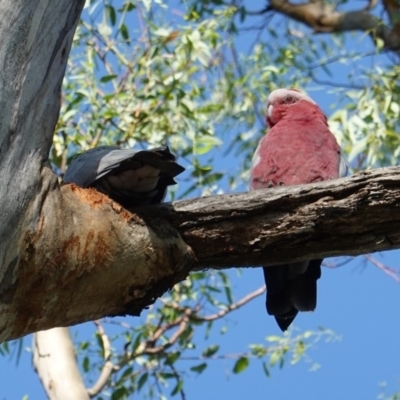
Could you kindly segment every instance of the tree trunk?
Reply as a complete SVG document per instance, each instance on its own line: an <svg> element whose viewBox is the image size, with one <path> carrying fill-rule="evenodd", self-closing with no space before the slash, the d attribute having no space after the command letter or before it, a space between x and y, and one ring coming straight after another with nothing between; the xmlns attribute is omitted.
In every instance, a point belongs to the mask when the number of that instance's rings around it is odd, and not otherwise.
<svg viewBox="0 0 400 400"><path fill-rule="evenodd" d="M48 331L41 331L34 335L33 352L33 361L35 369L39 376L48 398L52 400L89 400L90 397L86 389L76 362L75 349L71 340L69 329L63 328L55 328Z"/></svg>
<svg viewBox="0 0 400 400"><path fill-rule="evenodd" d="M73 35L83 4L83 0L3 0L0 4L0 69L0 105L2 112L0 129L0 341L16 338L29 333L58 326L66 326L107 316L127 314L135 315L195 269L276 264L335 255L354 254L400 247L400 237L400 169L396 168L367 172L351 178L298 187L280 188L235 195L217 196L140 209L133 215L94 189L81 189L73 185L60 186L48 163L48 155L59 110L60 88Z"/></svg>
<svg viewBox="0 0 400 400"><path fill-rule="evenodd" d="M91 191L85 192L69 187L60 190L58 180L49 167L48 155L59 111L60 89L73 36L84 2L83 0L5 0L0 3L0 35L2 42L0 49L0 85L2 118L0 125L0 341L18 337L27 333L56 326L73 324L80 320L82 307L91 314L90 320L112 309L111 314L130 313L135 314L186 275L193 257L191 250L180 238L173 228L166 225L155 234L145 226L144 222L115 205L104 209L96 206L97 193Z"/></svg>

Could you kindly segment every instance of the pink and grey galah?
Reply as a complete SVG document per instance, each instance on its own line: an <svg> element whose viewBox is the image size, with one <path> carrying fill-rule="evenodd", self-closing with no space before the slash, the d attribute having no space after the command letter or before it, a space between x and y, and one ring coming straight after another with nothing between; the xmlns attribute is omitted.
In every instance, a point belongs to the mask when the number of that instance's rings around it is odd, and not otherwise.
<svg viewBox="0 0 400 400"><path fill-rule="evenodd" d="M251 190L266 188L283 185L297 185L338 178L347 175L347 162L343 157L339 146L327 123L327 118L318 106L310 97L296 89L287 89L281 88L270 93L267 103L267 114L266 121L269 128L268 132L260 141L253 158L250 186ZM317 281L321 275L321 267L322 259L320 259L263 268L267 291L266 307L269 314L274 316L281 330L285 331L290 325L299 311L312 311L316 308L317 290Z"/></svg>

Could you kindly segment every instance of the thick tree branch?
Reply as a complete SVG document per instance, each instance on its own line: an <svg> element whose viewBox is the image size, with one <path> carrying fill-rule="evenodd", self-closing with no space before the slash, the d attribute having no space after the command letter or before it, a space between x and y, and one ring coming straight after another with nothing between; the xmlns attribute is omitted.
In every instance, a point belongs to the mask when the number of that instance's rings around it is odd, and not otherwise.
<svg viewBox="0 0 400 400"><path fill-rule="evenodd" d="M136 315L176 283L184 279L190 270L242 266L273 265L286 262L337 255L358 254L400 247L400 168L366 172L351 178L298 187L283 188L226 196L217 196L140 209L133 215L95 190L78 188L72 185L59 186L55 176L48 167L47 156L59 107L59 91L73 34L83 4L83 0L14 0L0 2L0 36L2 43L0 47L0 105L3 111L0 130L0 341L15 338L31 332L93 320L109 315Z"/></svg>
<svg viewBox="0 0 400 400"><path fill-rule="evenodd" d="M52 400L90 400L89 395L85 387L79 370L76 361L75 350L70 336L69 329L63 328L56 328L49 331L38 332L34 337L33 350L33 362L36 370L39 376L48 398Z"/></svg>
<svg viewBox="0 0 400 400"><path fill-rule="evenodd" d="M400 5L398 1L394 0L382 0L383 5L388 15L390 21L393 27L392 30L392 36L395 36L396 40L400 43Z"/></svg>
<svg viewBox="0 0 400 400"><path fill-rule="evenodd" d="M291 3L286 0L270 0L270 5L273 10L305 24L311 28L317 33L324 33L354 31L360 31L367 32L375 42L376 38L383 40L385 48L399 52L400 46L400 36L397 31L396 24L392 29L365 9L343 12L337 11L334 6L321 1L311 1L298 4Z"/></svg>
<svg viewBox="0 0 400 400"><path fill-rule="evenodd" d="M92 189L86 190L67 184L60 189L56 187L48 193L41 209L37 224L27 227L21 239L19 263L15 263L0 284L0 340L21 336L29 332L48 329L55 326L67 326L86 320L94 320L106 315L138 314L164 292L186 277L193 263L193 254L190 248L184 243L179 234L167 221L160 220L153 226L147 224L141 217L131 214L105 196ZM44 170L43 180L52 175L52 171Z"/></svg>
<svg viewBox="0 0 400 400"><path fill-rule="evenodd" d="M271 265L327 256L354 255L400 247L400 166L359 173L353 177L301 186L283 187L232 195L214 196L152 207L138 208L136 214L131 214L98 192L66 185L50 194L43 206L43 216L35 229L26 232L24 239L24 257L19 265L18 282L13 293L2 292L7 301L0 317L0 330L3 339L17 337L42 328L74 324L108 315L137 314L165 291L184 278L190 270L244 266Z"/></svg>
<svg viewBox="0 0 400 400"><path fill-rule="evenodd" d="M242 194L216 196L174 203L172 206L162 205L151 210L141 209L140 214L149 222L154 218L166 218L180 233L186 243L190 245L196 256L195 270L209 267L222 268L237 266L274 265L292 261L343 255L355 255L400 247L400 166L361 172L348 178L294 187L282 187Z"/></svg>

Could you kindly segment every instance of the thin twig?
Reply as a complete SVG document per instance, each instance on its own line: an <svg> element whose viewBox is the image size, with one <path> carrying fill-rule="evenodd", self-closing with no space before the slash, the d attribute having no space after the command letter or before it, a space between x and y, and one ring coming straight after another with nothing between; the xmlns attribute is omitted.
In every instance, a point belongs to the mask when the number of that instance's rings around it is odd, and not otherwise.
<svg viewBox="0 0 400 400"><path fill-rule="evenodd" d="M103 344L104 354L104 360L106 361L102 369L99 377L95 384L91 388L87 389L87 391L90 397L93 397L100 393L103 389L115 368L114 364L110 361L111 355L111 346L110 341L102 326L99 321L94 321L95 326L96 325L99 337L101 338Z"/></svg>
<svg viewBox="0 0 400 400"><path fill-rule="evenodd" d="M266 290L266 286L264 284L263 286L256 290L243 297L243 298L236 302L228 306L226 309L210 315L202 317L196 317L197 320L206 321L211 321L222 318L223 317L229 313L241 307L249 302L255 298L263 294Z"/></svg>
<svg viewBox="0 0 400 400"><path fill-rule="evenodd" d="M168 307L173 308L179 311L184 311L191 310L192 312L190 316L190 319L198 321L212 321L221 318L225 316L229 313L241 307L249 302L255 298L263 294L267 290L265 285L258 289L248 294L238 301L228 306L227 308L216 313L205 316L200 316L194 313L196 310L189 309L185 307L183 307L176 303L164 303Z"/></svg>
<svg viewBox="0 0 400 400"><path fill-rule="evenodd" d="M363 256L374 265L385 273L392 278L398 283L400 283L400 271L389 267L384 264L380 262L371 255L367 254Z"/></svg>
<svg viewBox="0 0 400 400"><path fill-rule="evenodd" d="M362 90L366 88L368 86L366 85L360 85L347 83L337 82L326 80L320 79L318 78L310 71L308 75L310 79L314 81L316 83L321 85L325 85L334 87L345 88Z"/></svg>
<svg viewBox="0 0 400 400"><path fill-rule="evenodd" d="M170 338L167 342L159 346L155 347L145 347L142 351L134 353L135 358L142 355L157 354L164 352L168 348L172 346L182 335L185 331L188 325L189 321L189 316L193 311L190 309L186 309L184 315L180 318L180 322L179 327ZM152 340L149 342L153 342ZM145 342L148 343L149 341Z"/></svg>

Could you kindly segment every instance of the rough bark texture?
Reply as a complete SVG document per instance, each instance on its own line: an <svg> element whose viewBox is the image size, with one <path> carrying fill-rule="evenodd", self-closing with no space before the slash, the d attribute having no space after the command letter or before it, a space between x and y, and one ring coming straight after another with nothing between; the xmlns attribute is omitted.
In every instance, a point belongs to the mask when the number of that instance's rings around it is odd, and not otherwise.
<svg viewBox="0 0 400 400"><path fill-rule="evenodd" d="M337 255L352 255L400 247L400 168L396 167L364 172L349 178L301 186L283 187L232 195L214 196L152 207L139 208L135 214L130 214L100 193L67 185L59 191L57 201L47 198L42 209L42 219L36 230L27 231L24 242L25 253L19 266L18 278L1 316L4 337L15 337L40 329L92 320L106 315L137 314L171 286L185 277L189 270L201 269L209 267L224 268L239 266L269 265ZM59 214L50 218L54 203L60 204Z"/></svg>
<svg viewBox="0 0 400 400"><path fill-rule="evenodd" d="M136 214L131 214L96 191L80 189L72 185L59 186L56 176L49 170L47 157L59 108L60 87L72 38L83 4L83 0L4 0L0 2L0 69L0 105L2 112L0 129L0 341L15 338L35 331L92 320L108 315L137 314L194 269L275 264L333 255L354 254L400 247L400 214L399 210L400 172L399 168L369 172L349 179L299 187L281 188L244 194L197 199L168 205L138 209Z"/></svg>
<svg viewBox="0 0 400 400"><path fill-rule="evenodd" d="M234 266L275 265L289 262L343 255L355 255L382 250L400 248L400 167L392 167L361 172L351 177L314 184L267 189L244 194L224 195L179 202L169 206L164 204L146 212L151 215L168 219L177 229L187 244L193 249L197 260L193 269L212 268L226 268ZM140 215L145 216L145 208ZM144 217L147 221L151 217Z"/></svg>
<svg viewBox="0 0 400 400"><path fill-rule="evenodd" d="M19 275L22 267L21 263L25 250L23 241L27 231L34 230L38 222L44 200L49 192L56 188L57 177L48 173L45 179L42 169L46 161L59 111L60 89L73 36L84 2L83 0L61 0L57 1L45 0L5 0L0 2L0 68L2 72L0 76L0 108L2 112L0 123L0 313L0 338L4 339L9 337L8 326L20 320L19 324L24 325L24 316L15 314L10 321L3 317L3 311L8 309L20 284ZM29 314L29 306L24 312ZM25 303L30 303L25 297Z"/></svg>
<svg viewBox="0 0 400 400"><path fill-rule="evenodd" d="M60 189L56 177L49 168L47 159L59 110L60 90L71 42L84 2L80 0L5 0L0 3L0 66L2 73L0 77L0 105L2 112L0 125L0 341L17 337L33 331L80 322L86 313L93 319L105 314L135 314L178 281L185 277L191 264L192 253L173 228L166 224L154 230L148 228L140 218L132 216L117 206L102 206L103 196L99 199L96 192L84 191L71 187Z"/></svg>
<svg viewBox="0 0 400 400"><path fill-rule="evenodd" d="M72 185L67 185L58 190L49 191L41 207L37 224L23 232L20 258L0 285L0 298L2 302L2 313L0 319L0 336L8 338L56 326L67 326L86 320L93 320L105 315L137 314L176 283L185 278L192 264L193 256L189 247L184 243L175 229L167 221L153 220L154 226L145 223L143 219L130 213L93 189L81 189Z"/></svg>
<svg viewBox="0 0 400 400"><path fill-rule="evenodd" d="M271 9L307 25L317 33L356 31L368 32L372 39L380 38L383 41L385 48L396 51L400 55L400 24L398 23L399 15L399 5L390 8L389 5L393 3L387 0L383 1L385 7L393 26L388 26L381 20L368 11L375 5L376 0L370 0L367 7L358 10L348 11L338 11L335 6L323 1L312 1L300 3L292 3L286 0L270 0Z"/></svg>
<svg viewBox="0 0 400 400"><path fill-rule="evenodd" d="M217 196L138 210L136 214L131 214L94 190L83 190L71 185L60 187L56 177L50 170L47 158L59 110L60 89L74 32L85 0L1 0L0 5L0 106L2 113L0 125L0 341L57 326L66 326L110 315L131 314L135 315L193 270L211 267L226 268L235 266L268 265L332 255L353 254L400 247L400 169L380 170L359 175L350 179L300 187L285 188L228 196ZM107 377L107 370L94 388L86 391L76 366L75 356L67 328L39 332L34 338L34 362L49 398L85 399L100 390ZM398 6L389 1L383 1L394 26L391 30L366 11L340 13L317 2L294 5L284 0L270 0L275 10L305 23L321 32L368 30L384 40L386 48L399 49Z"/></svg>

